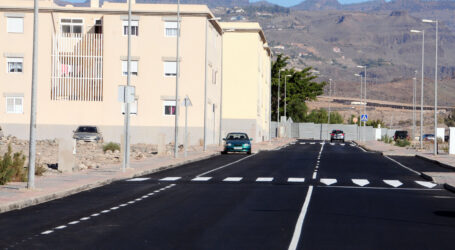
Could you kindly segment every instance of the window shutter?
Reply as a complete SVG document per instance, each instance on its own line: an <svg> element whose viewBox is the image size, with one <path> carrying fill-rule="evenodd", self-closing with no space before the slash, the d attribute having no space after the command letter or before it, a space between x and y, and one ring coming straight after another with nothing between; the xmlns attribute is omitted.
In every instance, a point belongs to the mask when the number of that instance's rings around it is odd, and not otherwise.
<svg viewBox="0 0 455 250"><path fill-rule="evenodd" d="M122 61L122 74L127 75L127 61Z"/></svg>
<svg viewBox="0 0 455 250"><path fill-rule="evenodd" d="M176 62L164 62L164 67L165 75L176 75L176 70L177 72L176 67Z"/></svg>
<svg viewBox="0 0 455 250"><path fill-rule="evenodd" d="M8 32L13 33L23 33L23 18L12 17L8 17L7 22L7 28Z"/></svg>
<svg viewBox="0 0 455 250"><path fill-rule="evenodd" d="M7 113L13 113L14 111L14 98L7 98Z"/></svg>
<svg viewBox="0 0 455 250"><path fill-rule="evenodd" d="M15 112L18 113L23 113L23 107L22 98L15 98Z"/></svg>
<svg viewBox="0 0 455 250"><path fill-rule="evenodd" d="M131 72L136 72L137 74L138 70L138 61L131 61Z"/></svg>
<svg viewBox="0 0 455 250"><path fill-rule="evenodd" d="M177 29L177 22L174 22L168 21L166 22L165 23L165 28L168 29Z"/></svg>

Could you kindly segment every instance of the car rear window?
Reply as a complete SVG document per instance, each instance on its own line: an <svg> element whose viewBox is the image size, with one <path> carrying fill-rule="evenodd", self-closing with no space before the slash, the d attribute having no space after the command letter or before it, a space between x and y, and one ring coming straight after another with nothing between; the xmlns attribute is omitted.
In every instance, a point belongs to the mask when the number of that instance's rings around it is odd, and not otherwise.
<svg viewBox="0 0 455 250"><path fill-rule="evenodd" d="M89 127L83 126L85 127L79 127L77 130L77 132L94 133L97 133L97 128L95 127Z"/></svg>

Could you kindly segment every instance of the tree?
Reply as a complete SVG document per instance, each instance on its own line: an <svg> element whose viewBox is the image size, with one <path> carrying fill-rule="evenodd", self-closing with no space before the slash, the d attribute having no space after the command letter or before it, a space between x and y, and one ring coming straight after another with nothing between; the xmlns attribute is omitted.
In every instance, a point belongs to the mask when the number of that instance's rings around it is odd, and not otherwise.
<svg viewBox="0 0 455 250"><path fill-rule="evenodd" d="M451 114L450 114L445 118L444 119L444 123L449 127L455 127L455 110L452 110Z"/></svg>
<svg viewBox="0 0 455 250"><path fill-rule="evenodd" d="M290 69L284 69L288 65L287 61L289 58L279 54L272 66L272 119L276 119L277 115L276 110L278 103L278 88L280 85L280 115L284 115L284 102L286 101L287 105L287 116L292 118L293 121L297 122L301 122L305 121L305 117L308 109L306 106L305 102L311 100L315 100L318 96L323 94L324 86L328 83L324 82L319 83L314 81L317 77L311 72L312 68L308 67L302 70ZM291 76L287 78L286 100L284 90L285 78L286 74ZM284 70L281 73L281 80L279 77L280 70Z"/></svg>

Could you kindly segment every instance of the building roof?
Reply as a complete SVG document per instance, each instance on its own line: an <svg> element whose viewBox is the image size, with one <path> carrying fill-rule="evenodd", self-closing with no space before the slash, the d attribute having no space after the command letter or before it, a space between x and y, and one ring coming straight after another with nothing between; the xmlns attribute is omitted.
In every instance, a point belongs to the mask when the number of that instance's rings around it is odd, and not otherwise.
<svg viewBox="0 0 455 250"><path fill-rule="evenodd" d="M259 23L257 22L220 22L220 25L223 30L223 32L257 32L261 38L261 41L262 39L264 46L264 50L265 48L268 52L270 56L271 55L271 51L269 46L268 45L267 40L263 31Z"/></svg>

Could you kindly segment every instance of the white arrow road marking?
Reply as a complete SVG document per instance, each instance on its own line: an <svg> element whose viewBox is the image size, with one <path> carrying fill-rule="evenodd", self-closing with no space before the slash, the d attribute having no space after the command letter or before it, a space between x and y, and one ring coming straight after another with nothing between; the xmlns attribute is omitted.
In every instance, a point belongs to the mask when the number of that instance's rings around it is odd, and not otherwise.
<svg viewBox="0 0 455 250"><path fill-rule="evenodd" d="M222 181L229 182L238 182L242 180L244 178L242 177L230 177L226 178Z"/></svg>
<svg viewBox="0 0 455 250"><path fill-rule="evenodd" d="M181 177L167 177L165 178L159 180L161 181L175 181L181 179Z"/></svg>
<svg viewBox="0 0 455 250"><path fill-rule="evenodd" d="M300 178L290 177L292 178L288 178L288 182L304 182L305 180L305 178Z"/></svg>
<svg viewBox="0 0 455 250"><path fill-rule="evenodd" d="M370 182L366 179L352 179L352 182L357 185L362 186L362 187L368 185Z"/></svg>
<svg viewBox="0 0 455 250"><path fill-rule="evenodd" d="M197 177L191 180L194 181L208 181L213 178L211 177Z"/></svg>
<svg viewBox="0 0 455 250"><path fill-rule="evenodd" d="M400 186L404 184L398 180L383 180L384 182L385 183L391 186L395 187L395 188Z"/></svg>
<svg viewBox="0 0 455 250"><path fill-rule="evenodd" d="M148 180L151 178L135 178L127 180L129 182L138 182Z"/></svg>
<svg viewBox="0 0 455 250"><path fill-rule="evenodd" d="M256 179L256 182L272 182L274 178L272 177L260 177Z"/></svg>
<svg viewBox="0 0 455 250"><path fill-rule="evenodd" d="M323 178L319 180L321 181L320 182L327 185L331 185L337 183L337 180L335 179L329 179Z"/></svg>
<svg viewBox="0 0 455 250"><path fill-rule="evenodd" d="M438 185L436 184L431 182L421 181L415 181L416 183L420 185L428 188L432 188Z"/></svg>

